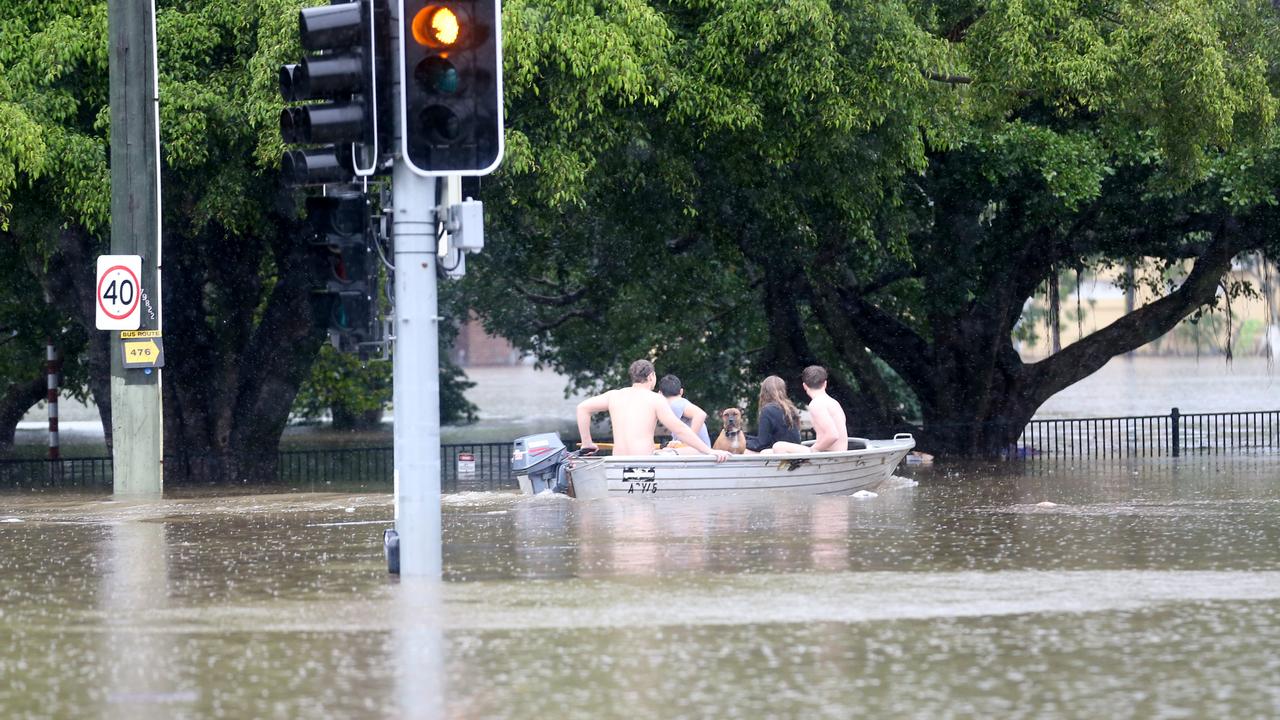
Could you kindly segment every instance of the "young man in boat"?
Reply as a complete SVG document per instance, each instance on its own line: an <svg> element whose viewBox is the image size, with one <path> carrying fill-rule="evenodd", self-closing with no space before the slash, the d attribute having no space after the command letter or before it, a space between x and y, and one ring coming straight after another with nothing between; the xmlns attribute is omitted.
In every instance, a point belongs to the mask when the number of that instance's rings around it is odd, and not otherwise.
<svg viewBox="0 0 1280 720"><path fill-rule="evenodd" d="M845 413L836 400L826 393L828 374L824 367L814 365L806 368L801 374L802 386L809 398L808 410L811 423L816 435L813 445L807 446L786 442L775 443L773 449L775 453L817 452L844 451L848 449L848 431Z"/></svg>
<svg viewBox="0 0 1280 720"><path fill-rule="evenodd" d="M693 430L706 445L711 446L711 441L706 426L707 413L684 396L684 389L679 378L672 374L668 374L658 380L657 389L668 402L674 414ZM673 440L669 447L684 447L678 440Z"/></svg>
<svg viewBox="0 0 1280 720"><path fill-rule="evenodd" d="M631 387L611 390L583 401L577 406L577 418L583 452L591 452L598 449L590 435L591 414L598 412L609 412L614 436L613 455L654 455L654 434L658 420L679 440L700 453L715 456L717 463L729 458L729 452L714 450L676 416L666 398L654 391L656 376L652 363L646 360L636 360L629 368Z"/></svg>

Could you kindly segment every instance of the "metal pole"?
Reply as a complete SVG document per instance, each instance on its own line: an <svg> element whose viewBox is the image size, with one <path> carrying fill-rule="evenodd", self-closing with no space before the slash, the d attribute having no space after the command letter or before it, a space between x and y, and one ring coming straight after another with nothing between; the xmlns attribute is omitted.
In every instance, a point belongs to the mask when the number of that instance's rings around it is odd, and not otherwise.
<svg viewBox="0 0 1280 720"><path fill-rule="evenodd" d="M140 329L160 329L160 209L158 91L156 60L154 3L109 0L109 93L111 124L111 254L142 255ZM159 369L127 370L123 367L119 334L111 332L111 376L114 491L116 495L160 495L163 485L163 438L162 393Z"/></svg>
<svg viewBox="0 0 1280 720"><path fill-rule="evenodd" d="M397 530L399 537L400 574L440 578L442 571L440 488L441 469L439 407L439 369L437 287L437 228L435 208L435 179L417 176L400 160L395 163L393 178L393 240L395 309L393 359L394 446Z"/></svg>
<svg viewBox="0 0 1280 720"><path fill-rule="evenodd" d="M60 460L60 450L58 420L59 415L58 410L59 386L58 378L59 366L59 359L58 352L52 338L48 336L46 351L47 394L46 401L48 412L48 460Z"/></svg>

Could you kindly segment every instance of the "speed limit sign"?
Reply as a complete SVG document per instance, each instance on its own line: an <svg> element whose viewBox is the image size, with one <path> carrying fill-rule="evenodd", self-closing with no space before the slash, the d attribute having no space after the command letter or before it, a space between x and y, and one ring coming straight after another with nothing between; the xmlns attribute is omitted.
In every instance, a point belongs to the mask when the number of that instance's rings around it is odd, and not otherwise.
<svg viewBox="0 0 1280 720"><path fill-rule="evenodd" d="M141 257L136 255L104 255L97 258L96 301L96 328L102 330L137 330L140 325L139 305L142 292L140 283L141 273Z"/></svg>

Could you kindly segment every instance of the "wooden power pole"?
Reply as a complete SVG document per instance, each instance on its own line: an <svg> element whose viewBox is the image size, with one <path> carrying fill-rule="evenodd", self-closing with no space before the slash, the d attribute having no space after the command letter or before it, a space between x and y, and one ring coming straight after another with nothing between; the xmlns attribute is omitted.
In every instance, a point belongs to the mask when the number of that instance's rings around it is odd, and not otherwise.
<svg viewBox="0 0 1280 720"><path fill-rule="evenodd" d="M116 255L142 256L140 329L161 331L159 134L154 4L145 0L108 0L110 57L109 61L111 138L111 254ZM161 372L159 367L124 367L120 332L111 330L111 387L114 491L115 495L158 496L163 490L163 432Z"/></svg>

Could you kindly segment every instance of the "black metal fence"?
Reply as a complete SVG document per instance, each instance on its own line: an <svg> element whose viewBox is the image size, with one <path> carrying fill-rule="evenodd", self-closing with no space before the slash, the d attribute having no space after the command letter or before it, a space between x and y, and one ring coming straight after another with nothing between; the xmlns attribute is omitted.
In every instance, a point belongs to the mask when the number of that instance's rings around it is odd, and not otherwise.
<svg viewBox="0 0 1280 720"><path fill-rule="evenodd" d="M93 457L89 458L70 458L58 460L0 460L0 488L95 488L108 489L112 487L112 462L110 457Z"/></svg>
<svg viewBox="0 0 1280 720"><path fill-rule="evenodd" d="M394 476L394 456L392 447L375 447L280 451L275 481L281 485L310 490L368 487L390 490ZM442 445L441 487L443 492L482 491L516 487L516 480L510 468L511 443L470 443ZM112 462L110 456L53 460L0 460L0 488L63 488L108 489L112 487ZM166 461L167 467L178 468L179 464Z"/></svg>
<svg viewBox="0 0 1280 720"><path fill-rule="evenodd" d="M1176 407L1167 415L1101 418L1041 419L1029 422L1010 454L1022 457L1042 455L1071 458L1177 457L1189 454L1280 452L1280 411L1181 414ZM393 448L378 447L280 451L276 483L309 490L366 487L390 490L394 475ZM517 482L510 468L511 443L472 443L442 445L441 486L443 492L481 491L514 488ZM112 485L112 465L110 457L51 460L0 460L0 488L66 488L109 489Z"/></svg>
<svg viewBox="0 0 1280 720"><path fill-rule="evenodd" d="M1015 446L1018 455L1048 455L1081 458L1108 457L1177 457L1188 454L1212 454L1273 451L1280 450L1280 411L1184 414L1174 407L1168 415L1098 418L1045 419L1030 421Z"/></svg>
<svg viewBox="0 0 1280 720"><path fill-rule="evenodd" d="M316 487L328 485L379 484L390 486L394 478L394 455L392 447L281 451L277 480L285 485ZM512 443L465 443L441 445L441 487L444 492L479 491L517 487L510 465Z"/></svg>
<svg viewBox="0 0 1280 720"><path fill-rule="evenodd" d="M290 450L280 452L276 480L284 485L315 489L336 485L345 486L356 484L390 485L393 481L394 461L392 446L381 447Z"/></svg>

